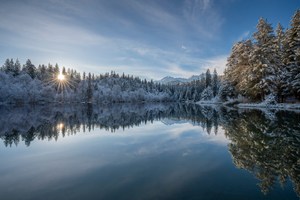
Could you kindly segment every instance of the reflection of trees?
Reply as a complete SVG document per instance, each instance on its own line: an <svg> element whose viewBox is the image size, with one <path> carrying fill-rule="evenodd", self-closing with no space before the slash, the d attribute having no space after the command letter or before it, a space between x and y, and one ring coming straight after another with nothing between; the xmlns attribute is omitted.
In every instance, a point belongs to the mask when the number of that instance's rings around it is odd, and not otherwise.
<svg viewBox="0 0 300 200"><path fill-rule="evenodd" d="M159 120L161 120L165 123L176 123L179 121L188 121L196 125L203 127L209 134L218 132L218 126L221 125L225 131L225 135L230 139L229 150L237 167L248 170L261 180L260 187L263 192L267 193L278 180L282 187L289 178L294 184L295 191L300 195L300 114L280 111L281 112L270 113L252 110L251 111L231 110L226 108L216 109L208 107L201 107L197 105L175 104L115 104L106 106L76 105L24 107L14 108L0 107L0 137L6 146L17 145L23 141L28 147L33 140L56 140L61 136L73 135L80 131L90 131L96 128L104 129L113 132L119 129L124 129Z"/></svg>
<svg viewBox="0 0 300 200"><path fill-rule="evenodd" d="M194 124L200 125L210 133L211 130L217 131L218 127L218 113L212 108L208 107L202 108L198 105L174 104L116 104L104 106L95 106L89 104L87 105L42 106L30 107L9 108L5 107L0 108L0 137L6 146L16 145L22 140L28 147L33 139L45 140L57 140L60 134L62 136L71 135L81 130L84 132L98 128L113 132L120 128L125 129L145 123L152 122L157 120L170 119L175 121L182 120L187 120Z"/></svg>
<svg viewBox="0 0 300 200"><path fill-rule="evenodd" d="M262 192L267 193L278 180L282 187L289 178L294 184L294 188L298 195L300 195L300 128L299 124L300 120L300 115L298 114L286 112L277 112L275 118L266 117L271 113L264 113L257 111L242 112L244 113L233 112L223 113L226 118L223 125L224 127L226 136L231 140L231 144L229 144L229 150L232 154L235 165L240 168L245 169L253 173L261 181L260 185Z"/></svg>

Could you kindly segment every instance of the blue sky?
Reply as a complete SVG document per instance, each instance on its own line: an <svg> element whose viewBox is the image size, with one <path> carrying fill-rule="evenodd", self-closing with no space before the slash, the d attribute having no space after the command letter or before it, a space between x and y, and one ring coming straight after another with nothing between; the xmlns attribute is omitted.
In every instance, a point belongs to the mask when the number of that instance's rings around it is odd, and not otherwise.
<svg viewBox="0 0 300 200"><path fill-rule="evenodd" d="M159 79L165 76L186 77L204 72L208 68L216 68L220 75L223 71L232 45L239 40L249 38L255 31L255 27L260 16L266 18L275 28L279 21L286 29L289 25L292 16L296 10L300 8L300 0L163 0L29 0L0 0L0 62L4 63L6 58L18 58L23 64L28 57L35 64L57 63L61 66L73 68L81 72L105 73L113 70L117 72L136 75L148 78Z"/></svg>

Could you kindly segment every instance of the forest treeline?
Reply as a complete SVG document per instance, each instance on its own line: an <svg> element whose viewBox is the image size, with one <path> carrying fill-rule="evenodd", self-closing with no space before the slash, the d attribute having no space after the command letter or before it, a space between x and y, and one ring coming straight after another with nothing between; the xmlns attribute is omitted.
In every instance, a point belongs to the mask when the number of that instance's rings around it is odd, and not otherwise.
<svg viewBox="0 0 300 200"><path fill-rule="evenodd" d="M120 75L112 71L109 73L95 75L90 73L86 74L85 71L81 74L75 70L61 67L57 64L39 65L37 67L28 59L22 67L19 60L7 59L4 64L0 69L0 102L5 103L30 103L53 102L83 102L100 103L123 102L164 102L189 101L210 100L217 96L220 83L219 77L215 69L212 75L209 70L201 75L199 79L188 83L173 85L164 84L124 74ZM59 80L59 74L64 75L64 80Z"/></svg>

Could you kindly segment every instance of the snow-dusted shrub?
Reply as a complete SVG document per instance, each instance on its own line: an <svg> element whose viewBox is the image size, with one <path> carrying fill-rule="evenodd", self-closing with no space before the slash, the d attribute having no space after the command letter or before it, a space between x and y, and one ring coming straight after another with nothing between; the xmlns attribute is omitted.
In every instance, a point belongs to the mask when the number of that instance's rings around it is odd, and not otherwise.
<svg viewBox="0 0 300 200"><path fill-rule="evenodd" d="M201 100L211 100L213 97L213 92L210 86L206 88L205 88L202 93L201 96Z"/></svg>
<svg viewBox="0 0 300 200"><path fill-rule="evenodd" d="M267 96L266 99L260 104L273 105L277 104L276 97L274 94L271 94Z"/></svg>

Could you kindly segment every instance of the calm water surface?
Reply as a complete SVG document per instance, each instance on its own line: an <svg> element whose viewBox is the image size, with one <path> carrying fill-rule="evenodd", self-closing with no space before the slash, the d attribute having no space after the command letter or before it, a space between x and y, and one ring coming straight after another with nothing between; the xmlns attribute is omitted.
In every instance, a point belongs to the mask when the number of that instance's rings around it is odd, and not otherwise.
<svg viewBox="0 0 300 200"><path fill-rule="evenodd" d="M118 104L107 106L86 106L80 105L21 107L0 107L0 199L144 199L299 199L300 190L300 114L295 112L281 111L241 110L222 108L202 107L195 105L161 104L143 104L137 105Z"/></svg>

